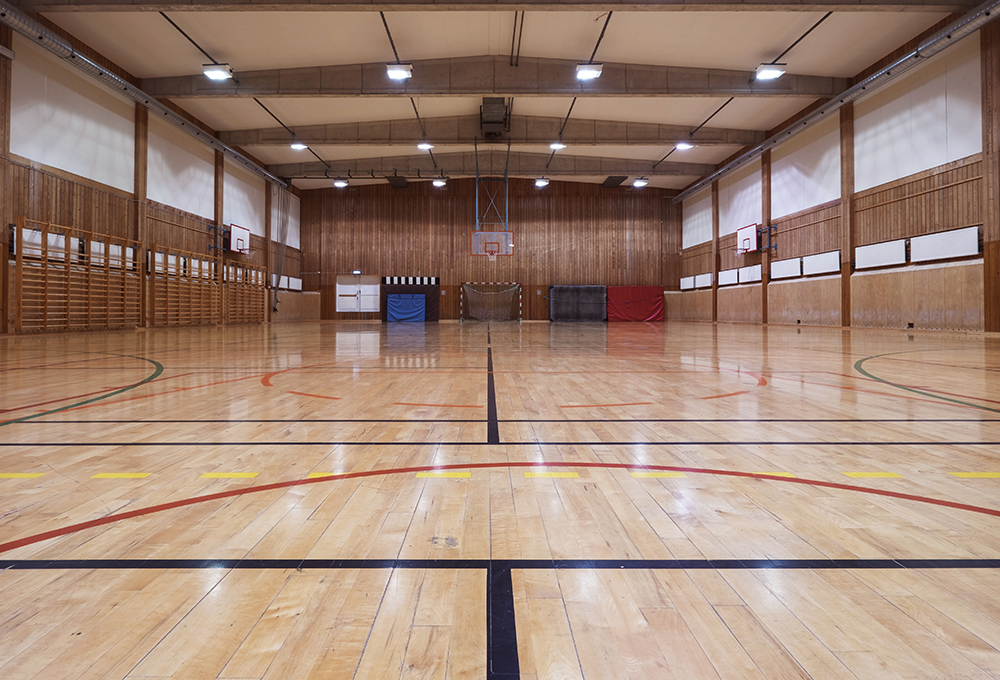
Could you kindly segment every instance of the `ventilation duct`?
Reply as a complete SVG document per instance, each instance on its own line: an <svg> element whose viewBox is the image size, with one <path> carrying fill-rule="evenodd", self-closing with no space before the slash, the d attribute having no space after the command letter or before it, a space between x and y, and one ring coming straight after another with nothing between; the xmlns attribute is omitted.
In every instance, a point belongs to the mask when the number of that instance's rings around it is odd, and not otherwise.
<svg viewBox="0 0 1000 680"><path fill-rule="evenodd" d="M508 109L504 97L484 97L482 103L480 111L481 125L481 129L484 135L488 139L493 139L500 138L503 133L509 129Z"/></svg>
<svg viewBox="0 0 1000 680"><path fill-rule="evenodd" d="M674 204L682 201L729 173L744 166L764 153L837 111L848 102L852 102L881 88L911 69L967 37L995 18L1000 8L1000 0L989 0L920 43L918 47L830 100L824 105L782 130L720 169L691 186L673 199Z"/></svg>
<svg viewBox="0 0 1000 680"><path fill-rule="evenodd" d="M171 110L143 91L79 53L64 39L6 3L0 1L0 21L35 44L41 46L103 84L109 89L147 107L152 115L175 126L254 173L279 186L287 186L282 180L268 172L239 153Z"/></svg>

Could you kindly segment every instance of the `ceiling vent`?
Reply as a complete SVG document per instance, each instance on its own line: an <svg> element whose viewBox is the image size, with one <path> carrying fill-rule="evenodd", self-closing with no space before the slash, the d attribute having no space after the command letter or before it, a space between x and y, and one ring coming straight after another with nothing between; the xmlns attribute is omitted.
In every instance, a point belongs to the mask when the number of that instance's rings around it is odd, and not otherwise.
<svg viewBox="0 0 1000 680"><path fill-rule="evenodd" d="M504 97L484 97L480 108L481 128L485 139L501 139L504 133L509 131L509 109Z"/></svg>
<svg viewBox="0 0 1000 680"><path fill-rule="evenodd" d="M404 189L408 187L408 181L405 177L391 176L386 176L385 178L393 188L400 189Z"/></svg>
<svg viewBox="0 0 1000 680"><path fill-rule="evenodd" d="M627 176L608 176L603 183L602 187L609 188L614 188L620 186L627 178Z"/></svg>

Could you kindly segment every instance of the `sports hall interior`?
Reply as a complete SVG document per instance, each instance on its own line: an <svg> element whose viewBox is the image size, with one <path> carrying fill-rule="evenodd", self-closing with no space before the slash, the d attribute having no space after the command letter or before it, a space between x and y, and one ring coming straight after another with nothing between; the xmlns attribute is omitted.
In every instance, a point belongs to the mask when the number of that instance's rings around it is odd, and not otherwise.
<svg viewBox="0 0 1000 680"><path fill-rule="evenodd" d="M826 679L1000 678L1000 21L1000 0L771 0L358 2L354 0L27 0L0 4L0 489L0 679L125 679Z"/></svg>

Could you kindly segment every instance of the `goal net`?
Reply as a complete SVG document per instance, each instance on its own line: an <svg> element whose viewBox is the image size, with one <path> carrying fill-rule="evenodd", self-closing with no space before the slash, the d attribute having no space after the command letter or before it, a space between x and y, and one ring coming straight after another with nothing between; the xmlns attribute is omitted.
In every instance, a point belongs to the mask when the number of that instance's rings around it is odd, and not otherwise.
<svg viewBox="0 0 1000 680"><path fill-rule="evenodd" d="M460 307L460 319L465 320L496 321L512 321L521 319L521 289L520 284L511 282L501 283L464 283L461 288Z"/></svg>

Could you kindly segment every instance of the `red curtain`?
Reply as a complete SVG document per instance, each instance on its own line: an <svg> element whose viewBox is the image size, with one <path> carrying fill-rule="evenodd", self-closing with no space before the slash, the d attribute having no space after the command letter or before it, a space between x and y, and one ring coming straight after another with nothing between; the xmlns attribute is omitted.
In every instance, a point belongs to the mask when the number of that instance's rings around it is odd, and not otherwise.
<svg viewBox="0 0 1000 680"><path fill-rule="evenodd" d="M607 305L608 321L665 321L663 288L659 286L607 286Z"/></svg>

